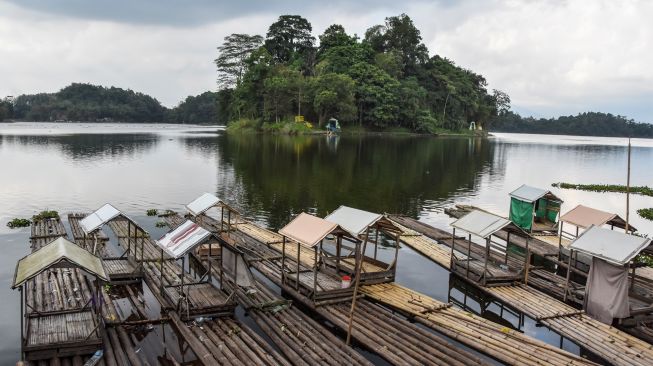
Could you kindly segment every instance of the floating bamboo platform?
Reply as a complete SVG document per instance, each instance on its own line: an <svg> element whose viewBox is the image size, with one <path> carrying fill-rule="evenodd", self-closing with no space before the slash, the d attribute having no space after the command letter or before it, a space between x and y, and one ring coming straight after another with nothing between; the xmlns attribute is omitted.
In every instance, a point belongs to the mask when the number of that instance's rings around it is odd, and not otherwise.
<svg viewBox="0 0 653 366"><path fill-rule="evenodd" d="M455 340L485 353L506 364L517 365L591 365L595 363L525 335L522 333L459 309L452 307L452 304L440 302L429 297L394 283L364 286L360 289L368 298L413 316L415 320L438 331Z"/></svg>
<svg viewBox="0 0 653 366"><path fill-rule="evenodd" d="M67 362L78 362L89 357L102 345L102 339L95 313L89 304L94 290L81 271L74 268L53 268L43 272L27 282L24 295L26 308L24 353L26 360L50 363ZM59 237L67 237L65 227L59 219L45 219L33 222L31 229L31 247L32 253Z"/></svg>
<svg viewBox="0 0 653 366"><path fill-rule="evenodd" d="M362 298L358 300L353 319L352 339L362 346L375 353L392 364L457 365L466 365L473 364L484 365L489 363L483 357L477 356L454 345L433 332L419 327L385 308ZM224 239L231 241L244 251L250 264L274 283L281 287L296 300L316 313L343 332L347 330L352 302L339 300L334 303L324 303L317 306L308 298L281 284L280 252L272 245L265 244L276 234L262 228L252 229L251 225L246 233L239 230L223 234ZM295 265L292 260L287 258L286 262L292 269Z"/></svg>
<svg viewBox="0 0 653 366"><path fill-rule="evenodd" d="M504 286L496 287L483 287L471 281L469 283L518 311L522 312L584 348L609 362L616 365L653 365L653 345L632 336L614 327L604 324L585 315L580 311L555 299L544 293L525 285ZM422 223L415 225L410 225L412 219L405 218L399 221L412 230L420 232L422 227L428 226L428 239L437 241L434 245L442 245L443 240L431 239L445 237L445 232ZM428 258L439 257L430 255L431 252L438 253L439 249L431 249L425 246L414 248ZM409 246L415 241L415 234L400 240ZM429 242L426 238L419 243ZM435 259L436 264L441 262Z"/></svg>

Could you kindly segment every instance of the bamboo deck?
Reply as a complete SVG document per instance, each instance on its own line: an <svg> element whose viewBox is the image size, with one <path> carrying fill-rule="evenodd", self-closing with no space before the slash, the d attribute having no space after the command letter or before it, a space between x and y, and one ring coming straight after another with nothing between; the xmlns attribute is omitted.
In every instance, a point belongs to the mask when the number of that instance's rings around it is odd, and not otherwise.
<svg viewBox="0 0 653 366"><path fill-rule="evenodd" d="M478 288L518 311L522 312L537 320L551 329L611 363L617 365L653 365L653 346L614 327L606 325L583 314L578 310L526 285L491 287L486 288L474 283L470 282ZM415 250L432 259L430 247L421 247ZM415 234L405 238L401 237L401 241L410 246L415 240ZM429 236L435 233L441 238L443 231L429 226ZM420 239L419 243L429 243L427 239ZM408 227L417 231L418 225ZM431 251L437 253L440 249L435 249ZM419 227L428 225L420 223ZM440 263L437 259L433 261Z"/></svg>
<svg viewBox="0 0 653 366"><path fill-rule="evenodd" d="M484 359L455 346L434 333L419 327L400 316L395 315L387 309L361 298L357 303L352 334L352 339L392 364L402 365L407 364L440 365L466 365L473 364L484 365L489 363ZM298 301L310 308L342 331L346 331L351 303L345 302L316 306L307 298L282 284L279 252L272 246L267 246L266 241L274 235L268 230L260 228L245 232L237 231L229 234L228 240L234 241L247 255L250 264L274 283L281 287ZM292 259L287 259L287 264L293 269Z"/></svg>
<svg viewBox="0 0 653 366"><path fill-rule="evenodd" d="M478 349L500 361L512 365L590 365L595 364L583 358L572 354L525 335L519 332L456 308L394 283L364 286L360 289L367 297L415 317L417 321L434 329L470 347Z"/></svg>

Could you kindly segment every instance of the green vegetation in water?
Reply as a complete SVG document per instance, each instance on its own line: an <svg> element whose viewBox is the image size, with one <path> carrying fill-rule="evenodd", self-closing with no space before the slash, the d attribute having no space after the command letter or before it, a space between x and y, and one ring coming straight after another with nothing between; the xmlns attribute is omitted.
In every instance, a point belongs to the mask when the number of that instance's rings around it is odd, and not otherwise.
<svg viewBox="0 0 653 366"><path fill-rule="evenodd" d="M165 217L173 215L177 214L176 213L175 211L168 209L163 212L163 213L158 216L163 217Z"/></svg>
<svg viewBox="0 0 653 366"><path fill-rule="evenodd" d="M158 210L156 209L148 209L146 212L147 216L156 216L158 214Z"/></svg>
<svg viewBox="0 0 653 366"><path fill-rule="evenodd" d="M636 263L642 263L649 267L653 267L653 256L652 256L648 254L640 253L642 254L637 255L634 261Z"/></svg>
<svg viewBox="0 0 653 366"><path fill-rule="evenodd" d="M638 209L637 212L642 218L653 221L653 208L645 208L641 209Z"/></svg>
<svg viewBox="0 0 653 366"><path fill-rule="evenodd" d="M18 228L27 227L31 225L31 221L27 219L21 218L15 218L8 222L7 225L8 227L13 229L14 228Z"/></svg>
<svg viewBox="0 0 653 366"><path fill-rule="evenodd" d="M456 65L453 61L438 55L430 56L419 30L407 14L385 18L384 24L372 25L362 38L347 33L342 25L332 24L319 37L319 45L308 20L298 15L282 15L268 29L266 35L232 34L225 37L215 61L218 72L218 115L225 115L230 122L229 132L249 130L274 133L307 133L301 124L282 123L293 120L299 115L312 122L316 130L323 130L328 119L337 117L343 129L353 126L382 130L393 128L422 133L432 133L437 130L459 131L467 128L472 120L479 126L484 126L496 118L498 113L509 109L510 97L499 90L487 91L487 82L483 76Z"/></svg>
<svg viewBox="0 0 653 366"><path fill-rule="evenodd" d="M165 221L157 221L155 224L155 225L157 228L166 227L167 225Z"/></svg>
<svg viewBox="0 0 653 366"><path fill-rule="evenodd" d="M626 193L627 187L623 185L607 184L576 184L560 182L558 183L553 183L552 186L564 189L572 189L588 191L599 192L609 192ZM629 190L631 193L643 195L648 196L653 196L653 189L647 186L631 186Z"/></svg>
<svg viewBox="0 0 653 366"><path fill-rule="evenodd" d="M37 221L48 219L59 219L60 217L57 211L51 210L44 210L37 214L32 217L32 221L36 222Z"/></svg>

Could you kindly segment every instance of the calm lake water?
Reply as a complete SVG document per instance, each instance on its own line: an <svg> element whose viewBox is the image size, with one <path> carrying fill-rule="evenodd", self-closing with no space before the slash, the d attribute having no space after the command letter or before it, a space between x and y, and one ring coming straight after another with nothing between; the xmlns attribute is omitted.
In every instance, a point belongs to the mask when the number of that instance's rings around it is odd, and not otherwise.
<svg viewBox="0 0 653 366"><path fill-rule="evenodd" d="M322 216L342 205L380 212L406 214L445 229L450 220L442 211L455 203L474 204L504 215L508 208L508 193L523 183L550 189L564 200L563 213L581 203L625 216L625 195L583 192L551 188L552 182L607 183L625 184L627 155L626 139L559 136L500 134L487 139L452 137L440 138L408 136L300 136L227 136L218 127L124 124L74 124L0 123L0 242L4 254L0 258L0 326L5 332L0 341L0 364L12 364L19 356L19 295L9 289L17 260L29 252L29 229L9 230L5 224L14 217L28 217L43 209L54 209L62 213L92 211L108 201L141 223L156 237L165 230L153 227L156 219L144 215L148 208L183 210L183 205L204 192L215 193L245 213L247 217L273 229L281 227L295 214L305 210ZM399 255L398 282L444 301L466 301L470 311L481 311L473 293L469 293L446 271L407 248L402 248ZM653 185L653 140L634 139L632 151L632 185ZM527 320L522 331L576 353L584 353L575 344ZM653 198L633 195L631 199L631 223L643 233L653 233L653 222L642 220L634 210L653 206ZM504 320L498 320L499 308L495 303L483 315L514 327L518 321L514 315L504 313Z"/></svg>

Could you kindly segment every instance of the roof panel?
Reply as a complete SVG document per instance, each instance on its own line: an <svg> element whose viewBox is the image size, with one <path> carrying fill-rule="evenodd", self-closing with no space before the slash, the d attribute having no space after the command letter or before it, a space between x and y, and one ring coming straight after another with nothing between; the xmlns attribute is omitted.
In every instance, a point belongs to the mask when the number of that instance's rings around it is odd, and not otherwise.
<svg viewBox="0 0 653 366"><path fill-rule="evenodd" d="M122 214L118 209L107 203L103 206L80 221L80 224L84 232L87 234L97 229L112 219Z"/></svg>
<svg viewBox="0 0 653 366"><path fill-rule="evenodd" d="M616 214L611 213L581 205L578 206L561 216L560 221L574 225L582 228L586 228L594 225L600 227L617 216Z"/></svg>
<svg viewBox="0 0 653 366"><path fill-rule="evenodd" d="M157 240L156 244L168 254L176 259L180 258L193 248L203 242L206 238L210 236L210 232L189 220L188 220L180 226L164 235L161 239Z"/></svg>
<svg viewBox="0 0 653 366"><path fill-rule="evenodd" d="M359 236L370 226L374 224L383 217L382 215L366 211L345 206L341 206L336 210L334 211L325 218L325 220L335 223L339 225L350 233L355 236Z"/></svg>
<svg viewBox="0 0 653 366"><path fill-rule="evenodd" d="M95 256L86 250L74 244L63 237L60 237L55 240L20 260L17 265L12 288L15 288L42 272L63 261L67 262L74 267L78 267L87 272L97 276L105 281L109 280L102 264L101 259Z"/></svg>
<svg viewBox="0 0 653 366"><path fill-rule="evenodd" d="M595 226L590 226L584 233L571 243L570 248L589 255L597 257L617 265L624 265L634 258L636 255L650 244L650 239L632 235L628 235L623 233Z"/></svg>
<svg viewBox="0 0 653 366"><path fill-rule="evenodd" d="M496 232L511 224L511 222L504 218L484 211L474 210L452 223L451 226L481 237L486 238Z"/></svg>
<svg viewBox="0 0 653 366"><path fill-rule="evenodd" d="M188 210L193 216L197 216L205 212L216 205L222 201L219 198L212 194L208 193L204 193L204 194L185 206Z"/></svg>
<svg viewBox="0 0 653 366"><path fill-rule="evenodd" d="M524 184L512 192L511 191L510 196L526 202L534 202L546 195L548 193L550 193L550 191L530 186Z"/></svg>
<svg viewBox="0 0 653 366"><path fill-rule="evenodd" d="M337 228L338 224L326 220L313 215L302 212L283 228L279 230L279 233L306 246L313 247L319 243L323 239Z"/></svg>

